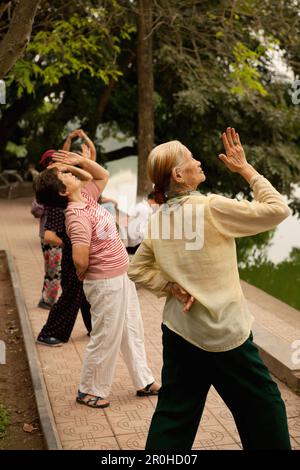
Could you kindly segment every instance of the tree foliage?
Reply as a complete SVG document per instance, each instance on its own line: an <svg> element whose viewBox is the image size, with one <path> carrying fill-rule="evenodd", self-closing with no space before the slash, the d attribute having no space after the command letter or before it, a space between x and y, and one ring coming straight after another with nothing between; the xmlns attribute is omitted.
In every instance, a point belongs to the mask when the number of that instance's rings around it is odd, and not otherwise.
<svg viewBox="0 0 300 470"><path fill-rule="evenodd" d="M292 196L292 184L300 181L300 108L292 103L290 94L291 82L300 73L299 53L300 40L299 1L293 0L153 0L153 55L155 126L155 143L178 138L201 160L208 177L204 190L234 195L240 192L248 195L248 185L234 175L228 173L216 157L221 150L220 132L229 125L235 126L238 130L250 161L282 191ZM8 99L10 106L2 107L0 125L6 127L5 138L0 137L0 151L4 152L8 141L26 146L31 157L36 158L45 147L59 146L68 126L79 124L93 135L99 123L113 134L117 130L128 136L137 138L137 70L136 62L137 24L137 2L133 0L111 0L49 1L43 0L34 26L32 40L23 58L17 62L8 79ZM127 148L110 154L111 158L136 152L135 148ZM287 77L280 76L281 62L290 68ZM97 152L101 154L101 141ZM294 199L294 208L299 207Z"/></svg>
<svg viewBox="0 0 300 470"><path fill-rule="evenodd" d="M121 23L116 33L113 29L111 18L112 12L101 6L94 6L94 2L71 2L72 8L65 7L64 16L56 18L45 28L42 21L42 27L38 24L37 29L26 51L26 56L18 61L9 78L8 85L14 82L18 85L18 95L22 95L23 92L34 93L35 86L39 82L51 86L58 84L65 77L71 76L78 80L85 74L92 78L98 79L107 85L110 78L117 79L121 73L118 69L117 58L121 51L120 42L129 38L134 28L125 21ZM115 7L115 14L118 15L119 5L112 1Z"/></svg>

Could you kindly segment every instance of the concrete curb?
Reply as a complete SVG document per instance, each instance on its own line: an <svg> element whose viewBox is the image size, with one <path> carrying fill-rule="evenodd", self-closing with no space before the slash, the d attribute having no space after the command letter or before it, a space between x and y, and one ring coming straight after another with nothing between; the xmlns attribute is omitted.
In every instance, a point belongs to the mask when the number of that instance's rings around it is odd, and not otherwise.
<svg viewBox="0 0 300 470"><path fill-rule="evenodd" d="M46 444L48 450L62 450L62 447L56 427L51 407L38 356L26 306L19 278L12 255L6 250L4 250L6 255L7 260L18 313L28 362L39 416L44 437Z"/></svg>
<svg viewBox="0 0 300 470"><path fill-rule="evenodd" d="M292 359L294 350L292 346L292 342L289 338L289 334L285 337L284 329L286 324L290 331L292 327L296 331L300 332L300 311L279 300L260 289L243 281L242 282L242 287L247 300L250 304L250 312L256 317L257 312L260 319L264 312L271 312L274 320L279 320L283 330L283 334L278 330L278 334L260 323L259 320L254 322L252 329L254 334L254 342L258 348L265 363L272 374L284 382L293 390L298 393L300 392L300 362L294 363Z"/></svg>
<svg viewBox="0 0 300 470"><path fill-rule="evenodd" d="M269 370L271 371L273 375L281 380L288 385L291 389L297 393L300 393L300 368L291 362L291 356L293 351L289 343L275 336L260 325L254 324L252 329L254 336L254 341L260 352L261 356Z"/></svg>

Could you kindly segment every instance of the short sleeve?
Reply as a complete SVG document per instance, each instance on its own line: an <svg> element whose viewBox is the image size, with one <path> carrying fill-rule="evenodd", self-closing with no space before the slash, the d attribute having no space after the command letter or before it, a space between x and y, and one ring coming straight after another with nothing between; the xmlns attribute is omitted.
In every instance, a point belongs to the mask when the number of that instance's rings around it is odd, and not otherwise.
<svg viewBox="0 0 300 470"><path fill-rule="evenodd" d="M75 214L73 214L69 216L68 215L66 225L67 233L71 241L72 245L82 244L83 245L91 245L92 229L91 222L87 217L83 216L79 216Z"/></svg>

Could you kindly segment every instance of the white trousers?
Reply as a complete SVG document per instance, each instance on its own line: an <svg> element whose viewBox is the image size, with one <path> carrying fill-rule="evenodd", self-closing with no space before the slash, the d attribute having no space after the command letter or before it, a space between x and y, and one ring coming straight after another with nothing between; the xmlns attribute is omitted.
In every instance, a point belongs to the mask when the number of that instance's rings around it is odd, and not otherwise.
<svg viewBox="0 0 300 470"><path fill-rule="evenodd" d="M135 286L126 273L110 279L90 280L84 280L84 292L91 306L92 326L91 336L85 352L81 382L79 387L80 391L105 398L109 395L113 379L117 358L120 350L128 369L136 391L155 381L147 363L144 345L144 331L140 308Z"/></svg>

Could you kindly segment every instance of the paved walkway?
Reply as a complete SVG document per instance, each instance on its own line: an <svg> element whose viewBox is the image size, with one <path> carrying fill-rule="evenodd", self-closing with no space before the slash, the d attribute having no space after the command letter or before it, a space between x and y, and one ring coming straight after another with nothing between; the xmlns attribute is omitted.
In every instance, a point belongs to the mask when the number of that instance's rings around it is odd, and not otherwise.
<svg viewBox="0 0 300 470"><path fill-rule="evenodd" d="M137 398L121 356L118 361L116 373L110 397L111 406L104 410L95 410L76 404L75 399L82 363L84 350L88 341L82 321L79 315L70 341L61 348L53 348L37 345L38 352L58 432L64 449L124 449L143 449L149 425L156 403L156 397ZM36 307L40 294L43 276L43 264L38 235L38 223L30 214L30 198L24 198L8 201L0 199L0 249L8 249L14 257L19 274L34 336L38 334L49 313ZM207 404L194 445L194 449L241 449L240 440L231 414L213 388L209 393ZM160 325L163 300L157 299L147 291L140 289L139 294L145 329L145 342L149 363L155 375L159 380L161 367L161 338ZM282 383L278 382L282 395L287 407L290 431L293 448L300 450L300 399Z"/></svg>

